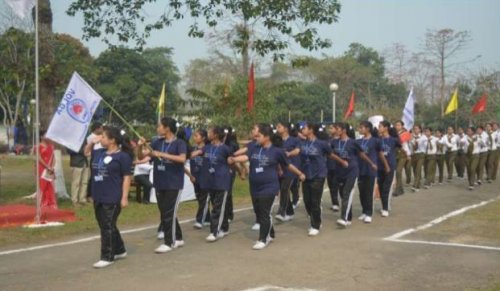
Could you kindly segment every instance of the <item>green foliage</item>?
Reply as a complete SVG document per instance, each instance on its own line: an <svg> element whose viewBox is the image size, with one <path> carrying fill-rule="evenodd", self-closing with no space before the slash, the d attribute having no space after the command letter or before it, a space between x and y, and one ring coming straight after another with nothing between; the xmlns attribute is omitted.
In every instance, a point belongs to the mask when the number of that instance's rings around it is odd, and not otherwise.
<svg viewBox="0 0 500 291"><path fill-rule="evenodd" d="M239 17L243 23L258 23L264 32L261 36L257 36L251 49L261 56L273 54L274 59L284 58L283 51L289 47L289 40L293 40L302 47L311 50L326 48L331 46L330 40L321 37L315 27L319 24L331 24L337 21L340 10L340 5L337 0L281 1L241 1L229 0L207 1L193 0L183 1L175 0L167 1L165 11L156 19L147 16L145 11L148 6L159 1L155 0L125 1L107 0L100 1L97 5L94 1L80 0L74 0L67 12L70 16L83 12L84 19L83 36L86 40L96 37L102 38L106 43L111 44L110 36L116 36L121 44L135 41L137 47L142 48L145 44L152 31L167 27L189 15L192 21L189 27L188 36L201 38L205 36L205 30L200 23L205 23L209 29L225 25L224 21L232 17ZM238 48L246 50L249 36L240 36L237 42L232 44Z"/></svg>
<svg viewBox="0 0 500 291"><path fill-rule="evenodd" d="M99 72L99 77L97 81L96 89L117 111L122 113L128 121L147 122L152 123L156 122L157 114L158 98L160 94L163 83L166 83L166 114L171 114L175 112L179 103L179 97L176 90L177 84L180 79L178 75L178 71L171 58L173 51L169 48L160 48L148 49L141 53L135 50L119 47L121 48L111 49L104 52L96 59L95 64ZM113 121L111 112L108 116L108 121ZM105 112L109 112L107 108L104 108Z"/></svg>

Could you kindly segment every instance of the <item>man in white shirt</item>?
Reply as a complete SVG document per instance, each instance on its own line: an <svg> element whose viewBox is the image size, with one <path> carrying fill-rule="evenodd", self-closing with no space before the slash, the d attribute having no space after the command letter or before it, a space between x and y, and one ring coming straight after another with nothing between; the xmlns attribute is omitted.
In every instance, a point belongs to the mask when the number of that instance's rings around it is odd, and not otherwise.
<svg viewBox="0 0 500 291"><path fill-rule="evenodd" d="M493 130L493 125L492 123L488 123L487 125L486 123L487 145L488 151L486 164L487 182L490 183L492 182L493 178L495 163L498 157L497 156L497 148L496 135L496 131Z"/></svg>
<svg viewBox="0 0 500 291"><path fill-rule="evenodd" d="M453 127L449 126L447 129L447 133L444 139L446 148L445 153L446 166L448 175L448 182L452 181L453 175L453 168L454 166L458 148L458 137L459 136L455 135Z"/></svg>
<svg viewBox="0 0 500 291"><path fill-rule="evenodd" d="M457 145L458 150L457 151L457 157L455 161L455 165L457 173L457 176L462 179L464 178L465 171L466 165L465 166L466 154L466 149L467 149L465 145L467 140L467 137L464 132L463 128L459 128L458 130Z"/></svg>
<svg viewBox="0 0 500 291"><path fill-rule="evenodd" d="M477 183L481 186L484 174L484 170L486 169L486 165L488 154L488 134L484 131L484 127L483 126L479 126L476 131L476 135L478 136L479 154L479 160L477 172Z"/></svg>
<svg viewBox="0 0 500 291"><path fill-rule="evenodd" d="M499 165L500 155L500 129L497 122L493 122L492 127L493 125L494 139L496 143L497 150L496 151L496 157L494 160L492 175L492 180L496 180Z"/></svg>
<svg viewBox="0 0 500 291"><path fill-rule="evenodd" d="M423 135L421 131L421 127L419 125L415 125L413 129L413 137L411 141L413 150L412 159L412 163L414 179L414 183L412 189L415 192L419 191L421 185L422 169L425 158L425 153L427 142L426 144L426 139Z"/></svg>
<svg viewBox="0 0 500 291"><path fill-rule="evenodd" d="M480 148L479 143L480 139L475 133L475 131L472 127L467 128L467 133L464 146L466 155L466 161L467 173L469 184L469 190L474 190L474 186L476 185L476 181L477 169L479 160Z"/></svg>
<svg viewBox="0 0 500 291"><path fill-rule="evenodd" d="M425 180L424 187L428 190L435 181L436 167L437 140L432 134L433 132L431 128L427 128L424 130L425 138L424 136L425 148L425 160L424 164Z"/></svg>

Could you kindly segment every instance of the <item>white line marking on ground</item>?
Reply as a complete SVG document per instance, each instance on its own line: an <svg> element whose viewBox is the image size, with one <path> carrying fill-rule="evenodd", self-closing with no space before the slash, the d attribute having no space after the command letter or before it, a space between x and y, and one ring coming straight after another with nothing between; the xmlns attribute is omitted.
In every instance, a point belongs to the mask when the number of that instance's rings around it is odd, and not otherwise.
<svg viewBox="0 0 500 291"><path fill-rule="evenodd" d="M99 235L95 236L92 236L80 239L62 242L58 243L48 244L30 247L10 250L6 251L0 252L0 256L8 255L25 252L38 250L56 247L78 244L92 241L100 239ZM159 226L158 225L152 225L144 227L126 230L119 232L122 234L129 234L157 228ZM235 213L241 212L253 209L253 207L243 208L234 210ZM194 219L188 219L178 222L181 224L189 223L194 221Z"/></svg>
<svg viewBox="0 0 500 291"><path fill-rule="evenodd" d="M245 291L316 291L313 289L306 289L298 288L300 289L294 288L288 288L276 286L268 285L263 286L254 288L253 288L242 290Z"/></svg>
<svg viewBox="0 0 500 291"><path fill-rule="evenodd" d="M406 243L423 244L443 246L449 246L470 248L490 250L499 250L500 252L500 247L496 247L477 245L464 244L456 243L436 242L432 241L410 240L403 239L401 238L415 232L427 229L445 221L451 218L459 215L476 208L481 207L495 201L500 199L500 196L495 198L461 208L462 209L455 210L449 213L435 219L423 225L413 228L407 229L382 239L386 241Z"/></svg>

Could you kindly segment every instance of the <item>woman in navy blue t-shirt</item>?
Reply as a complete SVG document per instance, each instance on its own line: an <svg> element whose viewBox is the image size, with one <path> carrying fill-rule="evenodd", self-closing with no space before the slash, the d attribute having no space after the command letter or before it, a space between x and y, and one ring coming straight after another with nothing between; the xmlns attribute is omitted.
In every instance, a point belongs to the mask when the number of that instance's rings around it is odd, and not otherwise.
<svg viewBox="0 0 500 291"><path fill-rule="evenodd" d="M342 167L342 163L337 163L335 178L339 186L339 192L341 199L341 218L337 220L337 224L345 227L351 224L352 218L352 205L354 190L354 185L356 184L359 173L358 159L360 158L372 165L375 165L366 155L361 148L356 142L354 138L354 133L349 124L343 123L336 123L335 126L339 135L339 138L333 142L333 150L336 155L339 156L344 163L347 163L347 167Z"/></svg>
<svg viewBox="0 0 500 291"><path fill-rule="evenodd" d="M290 195L290 190L293 183L297 176L286 168L283 169L283 174L280 178L280 204L278 212L276 216L277 219L285 222L293 219L294 211ZM301 143L299 139L290 135L292 129L290 123L285 122L281 122L276 125L276 130L282 141L282 146L288 159L289 159L291 164L298 168L300 167L300 145Z"/></svg>
<svg viewBox="0 0 500 291"><path fill-rule="evenodd" d="M189 177L194 186L195 193L198 204L198 208L195 219L194 228L199 229L203 228L204 225L209 225L210 223L209 194L208 193L209 188L208 182L207 171L203 168L207 166L203 161L203 156L198 156L194 157L191 155ZM190 152L201 150L209 143L207 131L203 129L197 129L193 135L193 140L195 144L192 148Z"/></svg>
<svg viewBox="0 0 500 291"><path fill-rule="evenodd" d="M292 165L288 159L284 150L273 145L271 139L273 135L273 130L269 124L261 124L258 126L257 145L248 149L246 155L228 158L231 164L238 162L250 161L249 172L250 193L255 200L257 214L260 225L260 230L259 239L252 248L258 250L265 248L274 237L274 231L272 223L271 211L274 200L280 190L279 173L279 167L287 170L298 176L300 180L305 180L305 175Z"/></svg>
<svg viewBox="0 0 500 291"><path fill-rule="evenodd" d="M209 242L213 242L224 237L229 231L228 214L225 210L228 194L231 184L231 175L227 159L232 153L230 148L223 143L225 136L224 128L216 126L208 130L208 139L211 141L203 149L192 153L194 157L202 155L204 159L203 162L206 166L202 169L207 177L208 191L212 205L210 232L206 239Z"/></svg>
<svg viewBox="0 0 500 291"><path fill-rule="evenodd" d="M388 121L382 121L379 125L379 131L384 159L379 159L378 164L378 182L382 204L381 214L383 218L389 216L391 196L392 196L392 184L394 177L396 166L396 148L400 148L401 146L397 133Z"/></svg>
<svg viewBox="0 0 500 291"><path fill-rule="evenodd" d="M163 237L164 243L155 250L156 253L165 253L184 245L182 233L177 217L177 212L184 183L184 167L187 157L187 145L185 141L176 137L178 125L175 119L168 117L164 117L159 122L157 128L157 134L161 137L151 142L151 147L152 151L149 152L153 159L153 183L156 191L161 220L159 238ZM140 144L146 143L144 139L141 139Z"/></svg>
<svg viewBox="0 0 500 291"><path fill-rule="evenodd" d="M380 139L378 139L376 131L374 131L372 123L368 121L364 121L360 123L359 132L362 137L356 140L361 149L370 159L371 163L368 162L362 159L359 159L359 169L358 186L362 210L362 214L358 219L366 223L370 223L372 222L375 182L377 175L377 166L378 160L384 158Z"/></svg>
<svg viewBox="0 0 500 291"><path fill-rule="evenodd" d="M331 159L327 159L327 167L328 171L327 176L327 183L329 188L332 205L331 207L332 211L337 212L340 210L339 193L339 188L338 183L335 178L336 171L335 166L336 168L336 162ZM336 124L331 124L329 127L329 142L333 149L333 144L339 137L337 129L334 125Z"/></svg>
<svg viewBox="0 0 500 291"><path fill-rule="evenodd" d="M101 260L94 264L94 268L103 268L112 264L114 260L125 258L127 254L124 244L119 231L116 225L118 217L122 208L128 206L128 196L131 180L131 171L133 156L133 151L130 144L122 135L119 129L112 127L104 127L104 133L88 144L85 149L86 156L92 155L91 174L91 192L94 203L95 216L99 226L101 234ZM102 145L102 149L92 151L94 145L99 143Z"/></svg>
<svg viewBox="0 0 500 291"><path fill-rule="evenodd" d="M302 184L304 204L307 212L310 217L311 226L309 230L309 236L315 236L319 234L319 230L321 226L321 201L324 184L327 173L326 159L331 158L339 162L343 167L347 167L348 163L340 158L332 152L332 149L328 141L317 138L325 132L321 132L319 125L306 123L302 129L302 133L307 139L302 142L300 151L301 163L301 171L305 174L306 178Z"/></svg>

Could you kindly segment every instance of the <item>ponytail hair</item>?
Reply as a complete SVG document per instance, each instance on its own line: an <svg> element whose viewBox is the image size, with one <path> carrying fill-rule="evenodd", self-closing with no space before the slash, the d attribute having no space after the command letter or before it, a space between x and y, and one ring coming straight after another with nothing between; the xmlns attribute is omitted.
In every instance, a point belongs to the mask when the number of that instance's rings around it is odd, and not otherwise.
<svg viewBox="0 0 500 291"><path fill-rule="evenodd" d="M165 117L161 118L160 122L165 128L169 128L172 133L176 134L177 132L178 125L177 121L173 118L169 117Z"/></svg>
<svg viewBox="0 0 500 291"><path fill-rule="evenodd" d="M291 136L296 137L298 133L298 126L296 126L292 123L283 121L281 121L277 123L280 124L288 130L288 134Z"/></svg>
<svg viewBox="0 0 500 291"><path fill-rule="evenodd" d="M389 121L385 120L384 120L380 122L380 126L381 125L386 128L387 128L389 136L396 138L400 137L399 136L396 130Z"/></svg>
<svg viewBox="0 0 500 291"><path fill-rule="evenodd" d="M371 122L367 121L362 121L361 123L360 121L360 126L367 128L372 136L373 137L377 138L379 136L378 131L373 125Z"/></svg>
<svg viewBox="0 0 500 291"><path fill-rule="evenodd" d="M109 126L105 126L103 129L104 134L110 139L114 140L117 145L120 149L123 152L129 155L132 160L134 159L134 151L129 139L127 135L122 131L116 127Z"/></svg>
<svg viewBox="0 0 500 291"><path fill-rule="evenodd" d="M208 134L206 130L199 128L201 129L197 129L196 132L202 137L203 141L204 144L208 144L209 142L208 138Z"/></svg>
<svg viewBox="0 0 500 291"><path fill-rule="evenodd" d="M306 122L304 126L309 128L313 130L313 132L318 139L323 140L328 140L328 134L327 134L325 129L322 125L314 123L308 122Z"/></svg>
<svg viewBox="0 0 500 291"><path fill-rule="evenodd" d="M281 147L283 146L283 142L280 136L276 134L274 129L272 128L270 124L266 123L261 123L257 125L260 134L264 136L269 137L272 144L277 147Z"/></svg>
<svg viewBox="0 0 500 291"><path fill-rule="evenodd" d="M211 129L213 133L219 140L219 141L224 142L226 136L225 129L223 127L219 126L215 126Z"/></svg>
<svg viewBox="0 0 500 291"><path fill-rule="evenodd" d="M348 123L340 122L336 123L335 122L334 127L335 127L342 130L345 130L348 137L352 139L355 139L355 135L354 130Z"/></svg>
<svg viewBox="0 0 500 291"><path fill-rule="evenodd" d="M186 131L184 127L180 127L177 129L176 138L183 141L187 146L189 149L189 140L187 139L187 135ZM187 151L186 156L187 159L190 159L190 151Z"/></svg>

